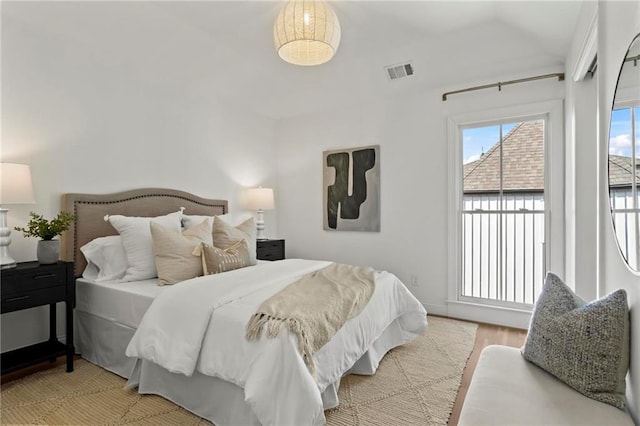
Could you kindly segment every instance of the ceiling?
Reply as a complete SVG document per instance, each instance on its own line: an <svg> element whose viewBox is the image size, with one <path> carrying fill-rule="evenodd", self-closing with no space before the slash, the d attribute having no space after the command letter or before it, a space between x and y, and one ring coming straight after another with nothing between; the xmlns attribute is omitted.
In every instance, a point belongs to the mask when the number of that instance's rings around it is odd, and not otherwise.
<svg viewBox="0 0 640 426"><path fill-rule="evenodd" d="M200 99L227 102L275 119L327 109L340 105L375 101L413 91L500 78L537 69L553 67L562 72L582 1L339 1L331 2L341 23L342 37L338 52L330 62L316 67L300 67L283 62L273 50L272 23L283 3L271 1L234 1L80 2L2 2L2 26L8 22L45 32L64 46L68 54L89 55L152 87L160 87ZM415 75L407 80L388 81L383 67L409 60L414 64ZM11 30L3 30L3 38L11 37Z"/></svg>

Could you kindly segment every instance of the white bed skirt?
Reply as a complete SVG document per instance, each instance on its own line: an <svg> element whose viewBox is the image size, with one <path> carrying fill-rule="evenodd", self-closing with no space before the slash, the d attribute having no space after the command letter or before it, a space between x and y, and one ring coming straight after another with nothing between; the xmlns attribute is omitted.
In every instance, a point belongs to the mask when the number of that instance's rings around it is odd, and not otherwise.
<svg viewBox="0 0 640 426"><path fill-rule="evenodd" d="M135 366L135 359L126 357L125 352L128 344L135 332L135 328L113 321L102 318L76 309L74 313L75 318L75 333L76 351L86 360L116 374L125 378L129 378Z"/></svg>
<svg viewBox="0 0 640 426"><path fill-rule="evenodd" d="M127 386L138 386L138 391L143 394L157 394L214 423L218 426L231 425L240 425L244 426L260 424L250 408L245 402L243 389L231 383L215 377L206 376L196 372L190 377L179 374L171 373L151 362L126 357L125 350L135 331L134 328L81 311L76 311L76 348L83 358L129 380ZM356 374L369 375L374 374L381 360L390 349L405 343L407 339L399 323L400 319L396 319L385 330L369 349L345 374ZM324 409L334 408L339 405L338 395L339 381L325 388L322 397Z"/></svg>

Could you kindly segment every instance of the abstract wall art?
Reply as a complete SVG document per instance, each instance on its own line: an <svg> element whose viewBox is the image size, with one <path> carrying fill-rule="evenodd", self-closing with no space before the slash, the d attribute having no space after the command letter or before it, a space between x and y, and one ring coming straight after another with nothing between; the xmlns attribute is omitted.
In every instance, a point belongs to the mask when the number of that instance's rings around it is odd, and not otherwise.
<svg viewBox="0 0 640 426"><path fill-rule="evenodd" d="M333 231L357 231L380 232L380 145L371 146L333 150L323 152L323 229Z"/></svg>

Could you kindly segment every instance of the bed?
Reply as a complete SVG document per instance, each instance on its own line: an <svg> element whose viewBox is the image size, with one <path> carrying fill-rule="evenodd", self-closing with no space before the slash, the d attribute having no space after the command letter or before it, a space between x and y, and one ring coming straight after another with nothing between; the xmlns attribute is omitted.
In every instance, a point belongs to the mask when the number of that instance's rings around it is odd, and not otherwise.
<svg viewBox="0 0 640 426"><path fill-rule="evenodd" d="M110 281L98 282L81 277L86 262L79 248L96 238L118 234L111 225L103 220L104 215L160 216L183 208L188 214L212 216L228 213L227 201L201 198L182 191L153 188L110 194L63 194L63 206L78 217L74 225L63 237L62 245L65 259L74 260L77 279L76 333L77 351L87 360L128 379L129 386L138 388L138 392L160 395L218 425L299 424L324 424L324 410L337 406L340 377L347 374L373 374L382 358L390 349L410 341L426 327L426 311L394 275L376 271L376 286L370 301L358 315L346 322L331 340L313 355L318 372L313 376L296 351L295 336L285 333L275 339L261 338L259 342L246 342L243 332L246 322L261 300L285 287L303 272L325 267L326 262L292 259L274 262L259 262L255 266L186 281L173 286L157 286L157 278L124 283ZM183 298L186 287L201 285L208 278L222 293L225 286L243 291L212 311L209 317L203 316L207 325L195 368L187 374L157 360L125 356L127 349L140 336L136 332L147 317L158 311L161 301L173 298L162 294L180 290ZM236 283L256 282L256 290L248 290ZM198 315L194 313L191 320L196 322ZM267 287L261 283L274 282Z"/></svg>

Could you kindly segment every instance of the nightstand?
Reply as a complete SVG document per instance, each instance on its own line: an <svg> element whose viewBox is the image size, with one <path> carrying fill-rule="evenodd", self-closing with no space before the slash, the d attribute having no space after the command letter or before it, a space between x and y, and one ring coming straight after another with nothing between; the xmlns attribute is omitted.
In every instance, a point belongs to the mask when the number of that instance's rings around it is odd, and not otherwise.
<svg viewBox="0 0 640 426"><path fill-rule="evenodd" d="M19 263L15 268L0 270L0 289L1 299L0 314L41 306L49 305L49 340L1 354L1 373L4 374L37 363L48 360L52 362L60 355L66 355L66 372L73 372L73 358L75 350L73 344L73 309L75 305L75 289L74 268L73 262L60 262L49 265L41 265L37 262L29 262ZM65 302L66 308L66 345L57 340L56 331L56 302Z"/></svg>
<svg viewBox="0 0 640 426"><path fill-rule="evenodd" d="M262 260L266 260L270 261L281 260L285 258L285 239L268 239L266 240L257 240L257 259Z"/></svg>

